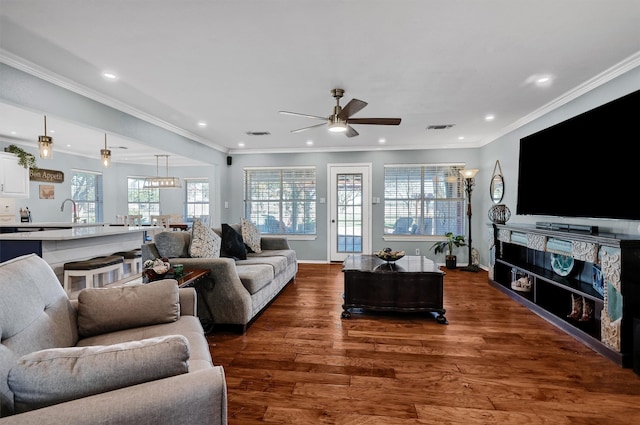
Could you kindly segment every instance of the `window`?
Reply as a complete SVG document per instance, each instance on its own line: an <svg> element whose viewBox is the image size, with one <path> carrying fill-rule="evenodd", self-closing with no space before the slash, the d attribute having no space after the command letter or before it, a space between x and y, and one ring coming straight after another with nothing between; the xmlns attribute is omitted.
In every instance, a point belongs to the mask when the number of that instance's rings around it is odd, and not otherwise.
<svg viewBox="0 0 640 425"><path fill-rule="evenodd" d="M405 235L443 235L449 231L456 235L464 233L464 180L458 171L464 168L464 164L436 164L434 165L391 165L385 166L384 185L384 234Z"/></svg>
<svg viewBox="0 0 640 425"><path fill-rule="evenodd" d="M147 189L143 188L145 180L144 176L140 178L132 177L128 177L128 210L127 214L132 215L142 215L142 223L149 224L151 223L151 215L160 215L160 205L159 201L160 197L160 190L156 188L152 189Z"/></svg>
<svg viewBox="0 0 640 425"><path fill-rule="evenodd" d="M261 233L270 234L316 234L316 172L315 167L293 167L291 168L259 168L245 169L245 217L257 225Z"/></svg>
<svg viewBox="0 0 640 425"><path fill-rule="evenodd" d="M88 171L72 170L71 191L71 198L76 204L76 211L79 223L92 223L103 222L103 207L102 200L103 196L102 189L102 174ZM73 209L71 204L70 206L71 216L73 221Z"/></svg>
<svg viewBox="0 0 640 425"><path fill-rule="evenodd" d="M195 217L206 223L209 223L209 183L207 179L185 179L186 185L186 213L187 221L191 220Z"/></svg>

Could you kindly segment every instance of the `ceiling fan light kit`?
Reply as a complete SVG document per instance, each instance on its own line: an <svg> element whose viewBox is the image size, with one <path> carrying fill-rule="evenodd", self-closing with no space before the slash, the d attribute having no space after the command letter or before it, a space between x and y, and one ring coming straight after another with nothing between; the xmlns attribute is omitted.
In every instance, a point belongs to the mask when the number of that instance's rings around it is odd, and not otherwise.
<svg viewBox="0 0 640 425"><path fill-rule="evenodd" d="M328 124L328 128L330 132L340 133L345 132L347 131L347 127L346 122L332 122Z"/></svg>
<svg viewBox="0 0 640 425"><path fill-rule="evenodd" d="M296 133L320 126L327 125L330 132L343 133L348 137L353 137L359 134L350 124L388 125L400 125L401 118L357 118L353 119L350 117L368 105L367 103L358 99L352 99L342 108L339 103L344 94L344 89L335 88L331 90L332 96L337 100L333 110L333 114L327 117L284 111L280 111L281 114L299 116L314 119L319 119L326 122L290 131Z"/></svg>

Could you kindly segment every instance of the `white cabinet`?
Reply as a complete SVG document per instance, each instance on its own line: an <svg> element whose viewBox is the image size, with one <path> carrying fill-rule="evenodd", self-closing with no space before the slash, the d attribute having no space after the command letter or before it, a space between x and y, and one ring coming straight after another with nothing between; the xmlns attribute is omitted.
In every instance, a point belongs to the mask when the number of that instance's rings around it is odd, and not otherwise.
<svg viewBox="0 0 640 425"><path fill-rule="evenodd" d="M4 152L0 152L0 197L23 198L29 198L29 170L19 165L17 156L13 154Z"/></svg>

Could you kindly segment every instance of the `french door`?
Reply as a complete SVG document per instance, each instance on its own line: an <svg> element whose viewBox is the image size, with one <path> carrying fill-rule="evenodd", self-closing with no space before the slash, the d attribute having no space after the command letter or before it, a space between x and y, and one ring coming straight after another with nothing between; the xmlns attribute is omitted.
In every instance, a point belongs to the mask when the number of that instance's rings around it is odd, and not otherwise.
<svg viewBox="0 0 640 425"><path fill-rule="evenodd" d="M330 261L343 261L351 254L371 253L371 164L328 164L329 186L328 195L329 243L328 254Z"/></svg>

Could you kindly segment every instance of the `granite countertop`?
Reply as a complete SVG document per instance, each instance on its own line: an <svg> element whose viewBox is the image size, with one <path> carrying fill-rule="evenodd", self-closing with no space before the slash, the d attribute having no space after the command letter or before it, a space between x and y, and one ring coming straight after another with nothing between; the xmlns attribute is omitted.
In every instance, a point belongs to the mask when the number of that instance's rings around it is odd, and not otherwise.
<svg viewBox="0 0 640 425"><path fill-rule="evenodd" d="M0 223L0 228L31 228L54 227L65 227L69 228L84 227L95 227L108 226L112 223L83 223L61 222L12 222L10 223Z"/></svg>
<svg viewBox="0 0 640 425"><path fill-rule="evenodd" d="M124 226L95 225L91 226L77 226L73 228L54 230L35 231L29 232L0 233L0 241L45 241L68 240L88 238L131 233L134 232L143 232L156 229L163 229L159 226ZM40 223L33 223L40 225L37 227L47 227Z"/></svg>

